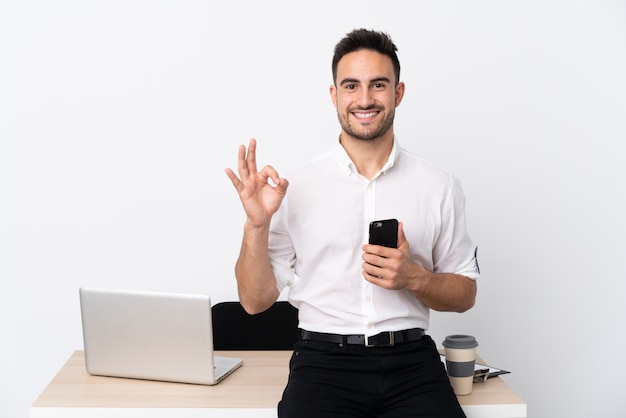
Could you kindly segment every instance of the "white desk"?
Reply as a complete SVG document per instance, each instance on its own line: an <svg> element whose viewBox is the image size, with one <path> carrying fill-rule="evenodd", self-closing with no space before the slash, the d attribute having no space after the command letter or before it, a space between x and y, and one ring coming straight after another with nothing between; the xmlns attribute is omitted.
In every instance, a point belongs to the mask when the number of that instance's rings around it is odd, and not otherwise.
<svg viewBox="0 0 626 418"><path fill-rule="evenodd" d="M239 351L217 352L217 355L244 358L244 365L216 386L206 386L93 376L86 373L83 351L76 351L49 384L30 408L30 418L120 418L124 417L159 418L173 417L180 418L212 417L231 418L253 418L276 417L276 407L287 381L290 351ZM472 395L460 396L459 400L468 418L526 418L527 408L523 400L499 377L493 377L482 383L475 384Z"/></svg>

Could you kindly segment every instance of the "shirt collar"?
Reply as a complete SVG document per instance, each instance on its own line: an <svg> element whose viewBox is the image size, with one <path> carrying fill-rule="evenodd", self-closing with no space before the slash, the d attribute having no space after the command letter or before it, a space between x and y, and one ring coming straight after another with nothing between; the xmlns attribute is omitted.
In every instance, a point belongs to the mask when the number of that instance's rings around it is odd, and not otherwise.
<svg viewBox="0 0 626 418"><path fill-rule="evenodd" d="M342 170L347 175L357 172L356 167L343 147L338 139L332 148L331 153ZM400 146L396 136L394 136L393 146L389 157L387 161L380 170L379 174L384 173L393 167L400 154Z"/></svg>

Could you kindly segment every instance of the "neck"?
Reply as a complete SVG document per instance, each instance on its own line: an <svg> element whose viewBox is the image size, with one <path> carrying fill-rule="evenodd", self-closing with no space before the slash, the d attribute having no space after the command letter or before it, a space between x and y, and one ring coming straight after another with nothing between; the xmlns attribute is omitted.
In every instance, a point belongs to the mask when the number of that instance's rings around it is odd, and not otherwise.
<svg viewBox="0 0 626 418"><path fill-rule="evenodd" d="M367 140L357 139L343 132L340 136L340 142L352 161L355 165L358 173L371 180L376 175L388 160L392 150L394 137L392 132L378 138Z"/></svg>

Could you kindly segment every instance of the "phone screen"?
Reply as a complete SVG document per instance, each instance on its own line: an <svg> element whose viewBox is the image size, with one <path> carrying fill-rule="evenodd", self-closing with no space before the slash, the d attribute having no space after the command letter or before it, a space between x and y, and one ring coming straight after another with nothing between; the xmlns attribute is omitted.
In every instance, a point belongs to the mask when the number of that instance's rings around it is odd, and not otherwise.
<svg viewBox="0 0 626 418"><path fill-rule="evenodd" d="M369 243L393 248L397 248L398 222L396 219L388 219L384 220L372 221L369 226Z"/></svg>

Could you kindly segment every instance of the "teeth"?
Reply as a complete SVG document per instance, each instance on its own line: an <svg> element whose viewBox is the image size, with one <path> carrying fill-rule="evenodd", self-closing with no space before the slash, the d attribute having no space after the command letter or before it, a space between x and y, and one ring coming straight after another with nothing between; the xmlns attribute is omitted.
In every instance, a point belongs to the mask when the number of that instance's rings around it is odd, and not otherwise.
<svg viewBox="0 0 626 418"><path fill-rule="evenodd" d="M357 118L369 118L374 116L378 113L376 112L371 112L369 113L354 113Z"/></svg>

